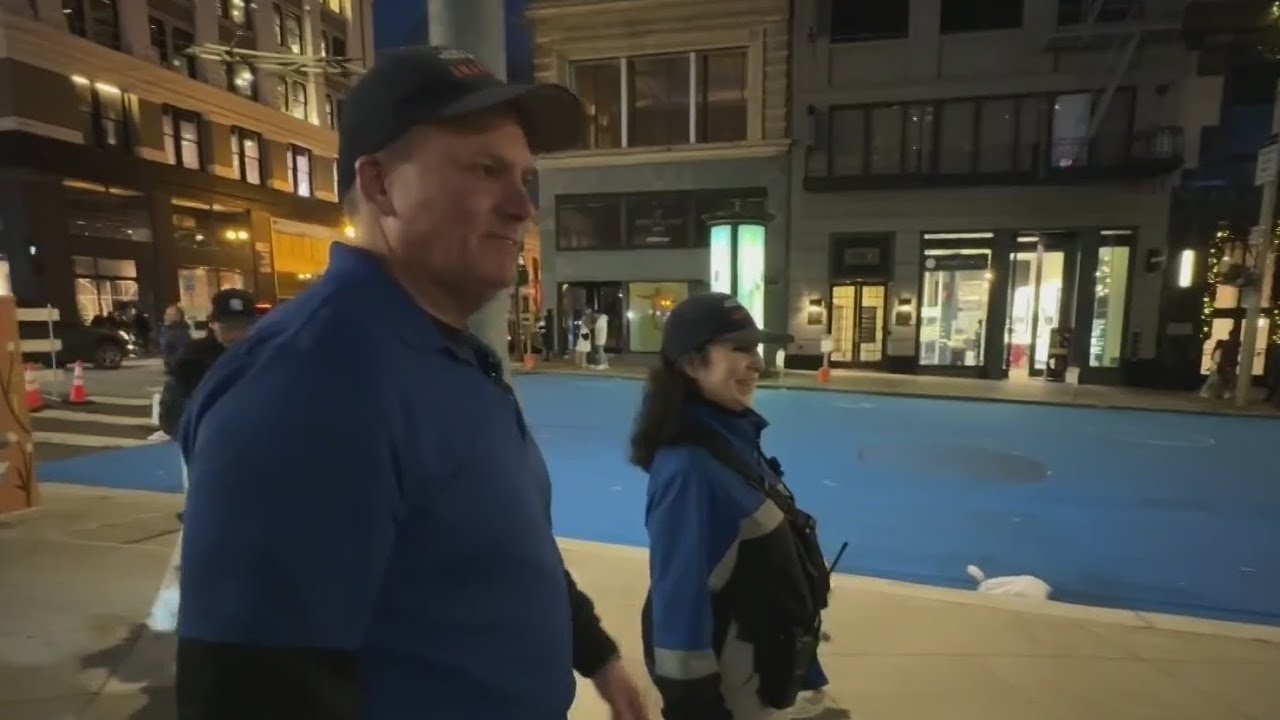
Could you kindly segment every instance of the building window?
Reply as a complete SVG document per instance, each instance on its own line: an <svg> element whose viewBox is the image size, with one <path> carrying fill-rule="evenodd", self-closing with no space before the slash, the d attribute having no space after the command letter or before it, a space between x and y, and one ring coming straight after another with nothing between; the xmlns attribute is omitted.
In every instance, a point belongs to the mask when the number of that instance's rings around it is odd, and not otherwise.
<svg viewBox="0 0 1280 720"><path fill-rule="evenodd" d="M588 131L585 140L587 148L596 149L622 148L622 120L621 115L622 95L621 64L616 60L609 61L574 63L571 68L572 84L585 105L588 118Z"/></svg>
<svg viewBox="0 0 1280 720"><path fill-rule="evenodd" d="M139 299L139 289L136 263L133 259L103 258L77 255L72 257L72 262L77 308L81 321L88 326L101 318L120 313L128 306L135 305Z"/></svg>
<svg viewBox="0 0 1280 720"><path fill-rule="evenodd" d="M1090 338L1090 367L1120 367L1125 345L1125 320L1130 268L1130 247L1122 245L1099 247L1098 252L1093 313Z"/></svg>
<svg viewBox="0 0 1280 720"><path fill-rule="evenodd" d="M288 11L284 15L283 29L284 39L282 45L288 52L298 55L305 54L305 46L302 33L302 22L300 16L292 11Z"/></svg>
<svg viewBox="0 0 1280 720"><path fill-rule="evenodd" d="M342 4L342 0L325 0L325 4L328 9L333 12L338 13L343 13Z"/></svg>
<svg viewBox="0 0 1280 720"><path fill-rule="evenodd" d="M745 49L734 49L585 62L572 64L570 70L573 86L586 103L590 121L588 147L594 149L685 145L696 142L730 142L743 140L747 137L746 53ZM621 123L624 94L627 98L625 139ZM627 93L623 93L623 62L626 68Z"/></svg>
<svg viewBox="0 0 1280 720"><path fill-rule="evenodd" d="M629 99L628 108L628 146L662 146L688 144L691 140L689 132L691 93L688 54L646 57L628 60Z"/></svg>
<svg viewBox="0 0 1280 720"><path fill-rule="evenodd" d="M179 286L179 305L183 308L188 320L194 323L206 322L212 310L212 298L215 293L224 289L245 289L245 278L242 272L234 269L202 267L181 267L177 270Z"/></svg>
<svg viewBox="0 0 1280 720"><path fill-rule="evenodd" d="M200 116L193 112L167 106L163 110L162 120L166 157L169 163L185 168L195 170L202 170L202 159L200 131Z"/></svg>
<svg viewBox="0 0 1280 720"><path fill-rule="evenodd" d="M75 180L65 180L63 184L63 214L67 220L68 233L74 237L147 242L152 242L152 226L149 199L140 192L118 187L111 187Z"/></svg>
<svg viewBox="0 0 1280 720"><path fill-rule="evenodd" d="M232 160L237 179L256 185L261 185L263 181L261 169L261 147L262 143L260 134L233 126L231 130Z"/></svg>
<svg viewBox="0 0 1280 720"><path fill-rule="evenodd" d="M941 20L940 29L943 34L1018 28L1022 26L1024 0L941 0Z"/></svg>
<svg viewBox="0 0 1280 720"><path fill-rule="evenodd" d="M252 12L249 11L249 3L244 0L221 0L220 4L222 17L223 17L248 30L253 30L253 21Z"/></svg>
<svg viewBox="0 0 1280 720"><path fill-rule="evenodd" d="M556 240L558 250L615 249L623 246L622 223L622 198L618 196L557 196L556 201Z"/></svg>
<svg viewBox="0 0 1280 720"><path fill-rule="evenodd" d="M196 57L188 52L194 45L194 36L191 31L175 26L172 30L172 52L170 64L171 68L191 78L196 78L197 70Z"/></svg>
<svg viewBox="0 0 1280 720"><path fill-rule="evenodd" d="M988 301L990 293L990 249L925 249L922 266L918 360L921 366L977 367L983 364Z"/></svg>
<svg viewBox="0 0 1280 720"><path fill-rule="evenodd" d="M130 117L136 104L136 98L109 84L91 81L79 76L74 76L73 81L76 87L80 109L86 119L86 143L104 149L112 148L129 151L133 148Z"/></svg>
<svg viewBox="0 0 1280 720"><path fill-rule="evenodd" d="M157 54L160 64L164 65L168 65L170 59L168 45L168 31L166 23L162 20L155 17L151 17L149 22L150 26L150 41L151 45Z"/></svg>
<svg viewBox="0 0 1280 720"><path fill-rule="evenodd" d="M300 80L290 79L288 82L289 91L288 104L288 113L293 116L303 120L308 120L308 96L306 84Z"/></svg>
<svg viewBox="0 0 1280 720"><path fill-rule="evenodd" d="M710 52L698 54L698 130L697 143L743 141L747 136L746 54L741 51L732 50L725 52Z"/></svg>
<svg viewBox="0 0 1280 720"><path fill-rule="evenodd" d="M175 244L180 247L192 249L210 249L215 248L243 252L247 259L250 239L249 213L242 209L181 198L173 198L171 202L172 230Z"/></svg>
<svg viewBox="0 0 1280 720"><path fill-rule="evenodd" d="M347 48L345 39L342 36L334 35L331 39L330 55L336 58L343 58L347 56Z"/></svg>
<svg viewBox="0 0 1280 720"><path fill-rule="evenodd" d="M243 97L257 100L257 81L256 72L251 64L239 62L226 63L227 89Z"/></svg>
<svg viewBox="0 0 1280 720"><path fill-rule="evenodd" d="M1053 99L1051 129L1051 167L1060 168L1088 166L1115 166L1128 160L1133 127L1135 96L1133 88L1119 88L1113 95L1091 139L1089 135L1090 125L1102 99L1102 93L1075 93L1058 95Z"/></svg>
<svg viewBox="0 0 1280 720"><path fill-rule="evenodd" d="M118 11L114 0L62 0L62 10L69 32L106 47L117 50L121 49Z"/></svg>
<svg viewBox="0 0 1280 720"><path fill-rule="evenodd" d="M871 122L869 147L870 155L870 174L902 174L902 158L904 125L903 118L903 105L889 105L872 109L870 117Z"/></svg>
<svg viewBox="0 0 1280 720"><path fill-rule="evenodd" d="M633 282L628 285L628 302L626 313L629 349L634 352L656 353L660 350L665 323L672 309L690 295L690 282Z"/></svg>
<svg viewBox="0 0 1280 720"><path fill-rule="evenodd" d="M329 52L330 40L328 30L321 30L319 54L322 56L328 56Z"/></svg>
<svg viewBox="0 0 1280 720"><path fill-rule="evenodd" d="M831 41L836 43L901 38L908 38L910 7L910 0L836 0L831 6Z"/></svg>
<svg viewBox="0 0 1280 720"><path fill-rule="evenodd" d="M938 173L943 174L968 174L974 172L975 165L976 113L976 103L972 101L956 101L944 103L940 106L939 159Z"/></svg>
<svg viewBox="0 0 1280 720"><path fill-rule="evenodd" d="M690 245L693 226L691 215L693 205L690 193L646 193L627 196L625 203L627 226L627 246L635 248L662 248L685 247Z"/></svg>
<svg viewBox="0 0 1280 720"><path fill-rule="evenodd" d="M868 116L868 110L864 108L841 108L830 111L830 133L831 175L844 177L864 175L866 171Z"/></svg>
<svg viewBox="0 0 1280 720"><path fill-rule="evenodd" d="M335 102L332 94L325 94L325 119L326 127L336 130L337 126L335 111Z"/></svg>
<svg viewBox="0 0 1280 720"><path fill-rule="evenodd" d="M978 127L977 168L979 173L1005 173L1013 171L1014 167L1016 147L1014 141L1016 137L1017 121L1017 98L996 98L980 101L978 108Z"/></svg>
<svg viewBox="0 0 1280 720"><path fill-rule="evenodd" d="M1140 3L1136 0L1101 0L1101 4L1095 0L1058 0L1058 25L1063 26L1082 24L1090 22L1101 23L1121 22L1131 19L1137 19L1140 14Z"/></svg>
<svg viewBox="0 0 1280 720"><path fill-rule="evenodd" d="M904 142L904 174L929 174L934 172L937 160L936 145L936 107L931 104L912 104L907 106L905 113Z"/></svg>
<svg viewBox="0 0 1280 720"><path fill-rule="evenodd" d="M277 3L273 5L273 28L276 45L281 47L285 47L284 14L280 5Z"/></svg>
<svg viewBox="0 0 1280 720"><path fill-rule="evenodd" d="M294 145L290 145L287 156L288 173L290 178L291 188L298 196L311 197L313 193L311 166L312 155L310 150Z"/></svg>

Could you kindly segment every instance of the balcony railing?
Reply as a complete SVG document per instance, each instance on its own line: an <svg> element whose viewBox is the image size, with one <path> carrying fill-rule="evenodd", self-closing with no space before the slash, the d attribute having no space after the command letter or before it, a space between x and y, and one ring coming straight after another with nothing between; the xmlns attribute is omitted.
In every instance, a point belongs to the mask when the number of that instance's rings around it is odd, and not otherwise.
<svg viewBox="0 0 1280 720"><path fill-rule="evenodd" d="M862 152L842 156L823 149L810 149L806 158L804 184L807 191L820 192L864 189L1023 184L1063 184L1094 181L1108 181L1157 177L1180 169L1184 163L1183 130L1175 126L1160 126L1136 132L1126 138L1111 136L1060 140L1049 144L1029 143L1018 145L980 145L974 148L903 146L900 159L892 150L870 146Z"/></svg>

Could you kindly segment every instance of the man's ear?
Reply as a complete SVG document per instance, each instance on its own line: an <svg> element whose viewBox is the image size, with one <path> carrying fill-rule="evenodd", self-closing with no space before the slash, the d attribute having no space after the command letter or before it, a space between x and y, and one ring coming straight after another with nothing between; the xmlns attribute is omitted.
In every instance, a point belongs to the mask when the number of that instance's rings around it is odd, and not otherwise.
<svg viewBox="0 0 1280 720"><path fill-rule="evenodd" d="M357 188L364 202L381 216L393 216L397 213L387 188L387 173L385 165L378 157L367 156L358 159L355 166Z"/></svg>

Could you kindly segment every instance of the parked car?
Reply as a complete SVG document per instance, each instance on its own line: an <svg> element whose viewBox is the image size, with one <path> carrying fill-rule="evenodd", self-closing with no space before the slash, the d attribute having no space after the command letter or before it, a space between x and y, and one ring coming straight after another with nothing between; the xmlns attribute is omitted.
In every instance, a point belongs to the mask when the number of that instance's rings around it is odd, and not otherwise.
<svg viewBox="0 0 1280 720"><path fill-rule="evenodd" d="M78 361L99 369L118 369L126 358L136 356L139 350L136 339L132 334L122 329L88 326L74 322L54 322L54 338L61 341L61 349L56 352L58 365L72 364ZM52 364L53 356L47 349L24 352L24 360L47 366ZM31 338L47 339L49 333L45 330L37 336L33 334ZM29 339L27 330L24 326L21 332L23 339ZM43 329L37 324L32 330L38 332Z"/></svg>

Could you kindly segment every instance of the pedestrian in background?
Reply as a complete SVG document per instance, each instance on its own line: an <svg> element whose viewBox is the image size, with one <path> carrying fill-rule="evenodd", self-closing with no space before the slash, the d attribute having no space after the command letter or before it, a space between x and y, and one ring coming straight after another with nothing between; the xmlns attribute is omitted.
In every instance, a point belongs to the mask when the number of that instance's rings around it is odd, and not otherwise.
<svg viewBox="0 0 1280 720"><path fill-rule="evenodd" d="M264 317L248 340L231 351L212 372L178 434L192 477L184 545L176 686L179 720L565 720L574 697L574 670L591 679L617 720L643 720L647 713L614 643L566 569L550 525L550 476L495 353L466 330L467 319L508 287L534 210L528 186L535 173L533 153L577 147L586 121L579 99L563 87L506 85L466 52L413 46L384 53L348 92L339 132L338 191L357 231L351 244L334 243L326 272L314 285Z"/></svg>
<svg viewBox="0 0 1280 720"><path fill-rule="evenodd" d="M665 323L658 366L650 373L631 440L631 462L649 474L646 521L650 543L651 586L641 614L647 666L663 698L663 717L669 720L759 720L818 716L830 709L823 690L827 682L817 659L821 611L826 608L830 588L828 567L817 544L814 520L798 508L782 479L781 464L764 454L759 439L768 422L751 408L763 363L756 349L760 344L787 344L791 337L760 330L747 310L728 294L710 293L690 297L672 310Z"/></svg>
<svg viewBox="0 0 1280 720"><path fill-rule="evenodd" d="M245 339L256 318L254 297L245 290L232 288L219 291L213 296L208 320L209 330L204 337L194 340L185 341L166 368L166 379L161 393L160 406L160 428L172 437L190 399L213 365L229 347Z"/></svg>
<svg viewBox="0 0 1280 720"><path fill-rule="evenodd" d="M192 339L190 325L187 321L185 312L179 304L172 304L166 308L163 319L163 324L158 335L158 344L164 367L166 371L170 369L174 360Z"/></svg>

